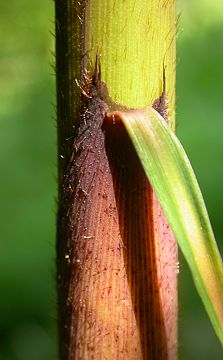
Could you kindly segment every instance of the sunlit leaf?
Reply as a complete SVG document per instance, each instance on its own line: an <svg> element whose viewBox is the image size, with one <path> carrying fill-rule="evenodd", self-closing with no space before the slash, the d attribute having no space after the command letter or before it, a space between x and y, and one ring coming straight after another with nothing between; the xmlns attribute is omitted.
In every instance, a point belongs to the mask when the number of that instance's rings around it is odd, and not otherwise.
<svg viewBox="0 0 223 360"><path fill-rule="evenodd" d="M148 107L143 109L124 112L117 111L110 114L113 120L122 120L130 137L148 178L156 193L167 218L190 268L197 289L199 293L216 332L223 346L223 267L221 258L219 253L201 192L192 168L183 148L176 136L168 126L167 122L151 107Z"/></svg>

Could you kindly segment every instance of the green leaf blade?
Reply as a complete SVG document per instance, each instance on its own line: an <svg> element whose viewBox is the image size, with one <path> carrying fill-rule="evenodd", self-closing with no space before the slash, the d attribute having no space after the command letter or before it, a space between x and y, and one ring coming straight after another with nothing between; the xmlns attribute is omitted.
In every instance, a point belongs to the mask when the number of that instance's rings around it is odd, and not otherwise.
<svg viewBox="0 0 223 360"><path fill-rule="evenodd" d="M194 281L217 335L223 346L223 269L221 257L218 250L205 205L201 192L192 168L183 148L175 135L168 126L165 120L151 107L140 110L133 110L126 112L113 112L112 116L122 120L130 137L147 176L157 195L161 205L191 270Z"/></svg>

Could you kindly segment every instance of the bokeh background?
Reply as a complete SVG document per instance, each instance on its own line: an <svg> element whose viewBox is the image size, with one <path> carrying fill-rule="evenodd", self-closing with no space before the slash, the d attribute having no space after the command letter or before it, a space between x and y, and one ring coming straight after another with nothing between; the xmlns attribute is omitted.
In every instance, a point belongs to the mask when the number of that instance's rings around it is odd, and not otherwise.
<svg viewBox="0 0 223 360"><path fill-rule="evenodd" d="M54 32L54 2L50 1L11 0L0 2L0 160L1 168L0 191L0 360L58 360L57 351L55 276L55 224L56 202L56 124L54 119L55 111L55 77L50 65L54 60L52 53L54 46L54 39L50 32ZM177 132L189 155L201 186L221 252L223 253L223 102L223 7L222 0L178 0L178 7L181 17L178 28L177 87ZM181 256L180 269L180 292L179 332L180 360L217 360L223 358L223 353L194 288L187 266Z"/></svg>

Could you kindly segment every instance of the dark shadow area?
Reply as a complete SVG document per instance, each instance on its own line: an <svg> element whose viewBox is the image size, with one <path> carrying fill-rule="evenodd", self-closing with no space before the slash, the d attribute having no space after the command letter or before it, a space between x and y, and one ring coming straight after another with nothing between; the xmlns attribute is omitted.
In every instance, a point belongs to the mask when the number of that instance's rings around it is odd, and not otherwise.
<svg viewBox="0 0 223 360"><path fill-rule="evenodd" d="M161 304L158 294L158 288L157 271L154 260L154 248L152 243L149 216L150 211L149 207L150 195L151 190L142 168L126 132L122 124L104 124L106 143L106 150L112 174L119 217L120 232L123 243L123 251L126 270L133 305L138 328L140 336L143 359L162 359L166 358L167 351L166 344L166 336L164 328L164 323Z"/></svg>

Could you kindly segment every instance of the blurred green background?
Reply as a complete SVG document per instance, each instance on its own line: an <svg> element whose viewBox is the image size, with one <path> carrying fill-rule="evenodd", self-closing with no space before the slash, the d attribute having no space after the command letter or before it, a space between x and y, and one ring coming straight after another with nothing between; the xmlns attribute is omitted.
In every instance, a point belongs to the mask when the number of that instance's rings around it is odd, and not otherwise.
<svg viewBox="0 0 223 360"><path fill-rule="evenodd" d="M55 82L54 73L50 66L53 61L54 37L49 33L54 31L54 3L50 1L11 0L10 2L0 1L0 160L1 165L0 206L1 225L0 232L0 360L57 360L55 274L55 224L56 202L56 124L54 119L55 113ZM221 161L223 156L223 0L216 0L212 3L208 0L178 0L178 8L181 13L178 35L177 82L177 132L189 155L201 186L221 252L223 253L223 167ZM217 360L223 358L223 353L196 293L185 262L181 258L180 271L180 295L179 329L180 360Z"/></svg>

